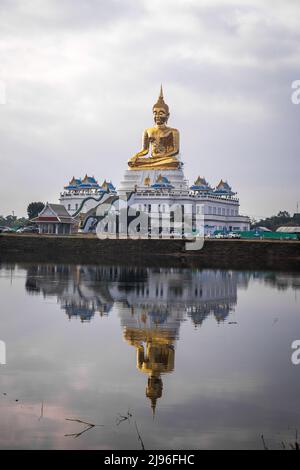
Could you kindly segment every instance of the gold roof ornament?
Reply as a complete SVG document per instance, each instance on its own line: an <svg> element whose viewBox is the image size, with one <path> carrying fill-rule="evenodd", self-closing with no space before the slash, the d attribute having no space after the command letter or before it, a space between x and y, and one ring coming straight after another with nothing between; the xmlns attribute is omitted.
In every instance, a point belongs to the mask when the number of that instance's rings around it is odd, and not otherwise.
<svg viewBox="0 0 300 470"><path fill-rule="evenodd" d="M101 186L103 189L107 190L108 189L108 185L106 179L105 179Z"/></svg>
<svg viewBox="0 0 300 470"><path fill-rule="evenodd" d="M217 187L218 188L223 188L221 187L229 188L230 188L230 187L227 181L225 181L222 179L221 179Z"/></svg>
<svg viewBox="0 0 300 470"><path fill-rule="evenodd" d="M204 177L198 176L198 177L194 183L194 185L198 185L196 186L202 185L206 185L207 183Z"/></svg>
<svg viewBox="0 0 300 470"><path fill-rule="evenodd" d="M167 104L165 103L163 93L163 89L161 84L160 93L157 101L153 106L153 110L158 108L160 109L164 109L168 114L169 112L169 108Z"/></svg>
<svg viewBox="0 0 300 470"><path fill-rule="evenodd" d="M151 181L149 176L147 176L144 180L144 185L146 186L150 186L150 183Z"/></svg>

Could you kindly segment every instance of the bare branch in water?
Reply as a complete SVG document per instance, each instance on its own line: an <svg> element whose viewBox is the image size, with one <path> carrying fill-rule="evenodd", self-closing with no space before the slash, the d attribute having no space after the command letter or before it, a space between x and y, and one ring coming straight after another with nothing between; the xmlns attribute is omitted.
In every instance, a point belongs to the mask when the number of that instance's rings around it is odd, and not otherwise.
<svg viewBox="0 0 300 470"><path fill-rule="evenodd" d="M296 450L298 451L300 450L300 446L298 440L298 430L296 430L295 440L295 444L293 445L294 444L290 444L290 446L292 450Z"/></svg>
<svg viewBox="0 0 300 470"><path fill-rule="evenodd" d="M269 450L267 446L266 445L264 438L263 434L262 436L261 434L262 443L263 441L264 450Z"/></svg>
<svg viewBox="0 0 300 470"><path fill-rule="evenodd" d="M39 418L39 422L43 417L44 409L44 405L42 400L41 409L41 413Z"/></svg>
<svg viewBox="0 0 300 470"><path fill-rule="evenodd" d="M144 444L138 429L136 421L135 422L135 426L138 437L139 441L140 440L142 448L142 450L145 450Z"/></svg>
<svg viewBox="0 0 300 470"><path fill-rule="evenodd" d="M131 419L133 415L131 414L129 410L128 409L127 415L121 415L119 412L116 418L116 422L117 426L123 422L127 420L129 421L127 422L130 422L130 418Z"/></svg>
<svg viewBox="0 0 300 470"><path fill-rule="evenodd" d="M86 425L86 428L82 431L78 433L67 434L63 435L66 437L70 437L77 438L79 437L86 432L95 427L102 427L105 425L98 425L91 423L78 419L74 419L66 418L67 421L77 422L78 423Z"/></svg>

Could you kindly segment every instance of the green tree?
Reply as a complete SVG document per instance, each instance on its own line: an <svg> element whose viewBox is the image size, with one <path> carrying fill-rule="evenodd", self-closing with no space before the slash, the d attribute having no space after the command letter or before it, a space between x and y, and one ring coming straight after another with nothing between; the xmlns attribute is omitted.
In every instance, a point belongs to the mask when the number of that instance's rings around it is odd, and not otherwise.
<svg viewBox="0 0 300 470"><path fill-rule="evenodd" d="M5 220L5 225L9 227L13 227L17 219L17 217L12 215L8 215Z"/></svg>
<svg viewBox="0 0 300 470"><path fill-rule="evenodd" d="M30 220L38 216L39 212L41 212L44 207L44 203L40 202L33 202L29 204L27 208L27 212L29 220Z"/></svg>
<svg viewBox="0 0 300 470"><path fill-rule="evenodd" d="M278 214L261 220L257 222L251 224L251 228L256 228L260 226L263 226L275 232L277 228L283 225L285 225L292 221L293 219L287 211L279 211Z"/></svg>

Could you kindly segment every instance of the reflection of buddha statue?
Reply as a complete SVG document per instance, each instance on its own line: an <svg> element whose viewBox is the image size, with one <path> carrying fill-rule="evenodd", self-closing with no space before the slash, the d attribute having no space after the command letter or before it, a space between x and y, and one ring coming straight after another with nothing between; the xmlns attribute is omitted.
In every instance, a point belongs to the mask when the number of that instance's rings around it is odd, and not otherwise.
<svg viewBox="0 0 300 470"><path fill-rule="evenodd" d="M136 347L137 353L137 368L142 372L148 374L148 382L146 390L146 396L151 400L151 406L154 416L157 399L162 396L163 384L161 377L161 374L171 373L174 369L174 364L175 352L173 344L175 337L167 331L161 330L148 330L132 328L126 328L124 332L125 339L132 345Z"/></svg>
<svg viewBox="0 0 300 470"><path fill-rule="evenodd" d="M166 126L169 116L169 107L164 101L162 88L157 102L153 107L153 113L156 126L145 130L143 136L143 149L129 159L128 164L131 170L168 169L176 169L180 167L180 161L176 157L179 153L179 130ZM149 151L151 145L151 157L146 157Z"/></svg>

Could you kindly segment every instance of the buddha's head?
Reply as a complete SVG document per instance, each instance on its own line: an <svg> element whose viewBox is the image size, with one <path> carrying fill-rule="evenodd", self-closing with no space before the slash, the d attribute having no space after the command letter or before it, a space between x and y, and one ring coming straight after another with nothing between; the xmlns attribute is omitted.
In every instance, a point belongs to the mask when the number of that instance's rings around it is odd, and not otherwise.
<svg viewBox="0 0 300 470"><path fill-rule="evenodd" d="M159 97L157 101L154 105L153 108L153 112L154 120L155 124L160 125L167 123L169 116L169 109L168 105L164 102L162 87L161 88Z"/></svg>
<svg viewBox="0 0 300 470"><path fill-rule="evenodd" d="M157 107L153 108L153 115L155 124L160 125L166 124L168 120L169 116L169 112L168 114L165 109Z"/></svg>

